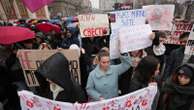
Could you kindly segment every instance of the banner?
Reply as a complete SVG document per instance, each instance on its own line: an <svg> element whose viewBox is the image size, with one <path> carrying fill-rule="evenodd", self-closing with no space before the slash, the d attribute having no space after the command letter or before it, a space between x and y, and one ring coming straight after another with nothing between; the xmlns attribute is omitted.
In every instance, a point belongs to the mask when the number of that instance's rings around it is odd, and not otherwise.
<svg viewBox="0 0 194 110"><path fill-rule="evenodd" d="M130 52L128 51L133 51L141 49L143 49L152 45L152 41L149 36L153 33L152 32L151 28L149 24L144 24L146 25L140 25L128 27L122 27L119 31L119 35L120 47L120 51L123 53Z"/></svg>
<svg viewBox="0 0 194 110"><path fill-rule="evenodd" d="M173 44L182 45L179 40L180 35L184 33L185 32L190 32L192 28L192 25L194 25L190 22L185 22L177 21L173 23L173 27L171 31L172 32L166 32L167 38L164 42L166 44Z"/></svg>
<svg viewBox="0 0 194 110"><path fill-rule="evenodd" d="M34 73L40 65L42 63L48 58L57 52L59 52L63 53L65 57L69 60L69 69L72 74L72 77L74 77L76 81L80 84L81 81L80 80L79 56L77 50L65 50L61 49L63 50L19 50L17 54L18 59L19 57L20 63L21 65L23 70L25 79L28 86L30 87L39 86L38 80L37 79L34 74Z"/></svg>
<svg viewBox="0 0 194 110"><path fill-rule="evenodd" d="M174 13L175 7L174 5L149 5L147 6L143 6L144 11L145 9L146 15L146 19L147 19L149 24L151 25L153 31L154 30L171 30L172 28L172 22L174 17Z"/></svg>
<svg viewBox="0 0 194 110"><path fill-rule="evenodd" d="M188 39L185 50L185 54L190 55L194 55L194 24L193 26Z"/></svg>
<svg viewBox="0 0 194 110"><path fill-rule="evenodd" d="M22 1L24 4L32 13L45 6L46 5L47 5L53 2L55 0L22 0Z"/></svg>
<svg viewBox="0 0 194 110"><path fill-rule="evenodd" d="M143 9L137 9L135 10L130 10L118 11L110 12L110 16L112 17L114 22L111 22L111 27L110 44L109 43L110 51L110 58L113 59L118 58L120 56L119 45L119 35L118 37L119 29L122 28L124 26L130 26L141 25L145 24L145 13Z"/></svg>
<svg viewBox="0 0 194 110"><path fill-rule="evenodd" d="M110 31L109 26L109 22L108 15L106 14L89 14L87 15L79 15L78 17L80 32L82 37L91 37L104 36L109 35Z"/></svg>
<svg viewBox="0 0 194 110"><path fill-rule="evenodd" d="M75 104L72 103L60 102L47 99L33 94L33 93L26 91L24 91L18 92L20 98L20 102L22 110L151 110L151 107L153 103L153 101L157 93L157 87L155 86L149 86L149 87L141 89L132 93L122 96L106 100L99 101L95 102L83 103L84 104L74 103Z"/></svg>

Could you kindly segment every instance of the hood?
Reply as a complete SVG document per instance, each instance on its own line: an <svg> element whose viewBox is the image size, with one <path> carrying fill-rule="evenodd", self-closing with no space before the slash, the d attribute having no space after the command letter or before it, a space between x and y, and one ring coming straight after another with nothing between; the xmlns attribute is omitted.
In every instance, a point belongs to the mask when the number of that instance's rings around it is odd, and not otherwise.
<svg viewBox="0 0 194 110"><path fill-rule="evenodd" d="M186 63L182 65L177 68L176 69L175 73L177 74L179 70L186 68L188 68L191 72L189 73L193 75L191 75L192 77L192 79L194 79L194 64L190 63ZM194 81L193 81L193 82L194 82Z"/></svg>
<svg viewBox="0 0 194 110"><path fill-rule="evenodd" d="M189 85L185 86L181 86L177 84L172 81L172 77L168 78L165 82L163 87L163 91L176 92L181 93L179 94L190 95L194 96L194 91L193 93L194 89L194 64L187 63L177 68L176 70L177 72L180 68L185 66L190 68L193 72L192 78L191 79L191 83Z"/></svg>
<svg viewBox="0 0 194 110"><path fill-rule="evenodd" d="M69 63L66 57L61 53L57 53L53 55L46 60L45 61L44 63L40 65L40 66L37 70L37 72L43 76L45 78L47 78L58 85L65 89L70 89L73 85L71 78L71 75L69 69Z"/></svg>

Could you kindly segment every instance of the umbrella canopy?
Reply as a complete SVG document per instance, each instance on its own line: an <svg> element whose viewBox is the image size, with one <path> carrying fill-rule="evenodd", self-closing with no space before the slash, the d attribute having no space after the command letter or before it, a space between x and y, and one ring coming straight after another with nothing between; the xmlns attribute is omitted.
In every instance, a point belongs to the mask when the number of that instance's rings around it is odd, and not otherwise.
<svg viewBox="0 0 194 110"><path fill-rule="evenodd" d="M29 29L28 28L13 26L3 26L5 27L0 27L0 44L8 45L11 44L22 41L30 39L35 38L35 33Z"/></svg>
<svg viewBox="0 0 194 110"><path fill-rule="evenodd" d="M53 30L58 33L61 31L60 27L57 25L49 23L39 23L41 24L37 24L36 27L37 29L45 33L51 32Z"/></svg>
<svg viewBox="0 0 194 110"><path fill-rule="evenodd" d="M32 12L34 12L43 7L46 5L47 5L53 2L55 0L22 0L22 1L27 8Z"/></svg>

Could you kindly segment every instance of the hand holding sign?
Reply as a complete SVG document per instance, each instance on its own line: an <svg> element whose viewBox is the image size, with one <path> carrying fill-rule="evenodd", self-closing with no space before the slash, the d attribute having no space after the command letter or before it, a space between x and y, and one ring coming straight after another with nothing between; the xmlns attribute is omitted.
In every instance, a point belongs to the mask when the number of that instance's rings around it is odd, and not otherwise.
<svg viewBox="0 0 194 110"><path fill-rule="evenodd" d="M153 31L149 36L151 40L154 40L155 38L155 33Z"/></svg>

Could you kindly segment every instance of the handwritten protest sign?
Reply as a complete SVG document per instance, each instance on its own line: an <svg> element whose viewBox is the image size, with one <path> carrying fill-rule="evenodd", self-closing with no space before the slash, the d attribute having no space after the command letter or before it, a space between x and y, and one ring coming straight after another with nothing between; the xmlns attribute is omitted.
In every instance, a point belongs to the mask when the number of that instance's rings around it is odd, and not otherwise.
<svg viewBox="0 0 194 110"><path fill-rule="evenodd" d="M173 27L171 31L172 32L165 32L170 34L165 34L167 35L167 39L163 42L166 44L173 44L182 45L179 40L180 35L184 33L185 32L190 32L192 28L192 25L194 25L190 22L185 22L177 21L173 23Z"/></svg>
<svg viewBox="0 0 194 110"><path fill-rule="evenodd" d="M185 50L185 54L190 55L194 55L194 24L193 26L188 39Z"/></svg>
<svg viewBox="0 0 194 110"><path fill-rule="evenodd" d="M20 63L21 65L23 70L25 79L28 86L30 87L39 86L39 84L36 77L34 73L40 65L42 63L48 58L57 52L61 52L69 61L69 69L72 74L72 78L73 76L77 82L80 83L80 75L79 60L79 56L77 51L75 50L19 50L17 54L18 59L19 57Z"/></svg>
<svg viewBox="0 0 194 110"><path fill-rule="evenodd" d="M151 86L144 88L126 95L110 99L106 100L81 104L77 103L70 103L54 101L35 95L34 94L27 91L23 91L19 92L18 93L20 97L20 102L22 110L150 110L157 92L157 87L155 86Z"/></svg>
<svg viewBox="0 0 194 110"><path fill-rule="evenodd" d="M152 45L152 41L149 36L153 33L152 32L151 28L149 24L144 24L146 25L140 25L129 27L124 27L119 30L119 35L120 47L120 51L123 53L131 51L140 50L138 49L143 49Z"/></svg>
<svg viewBox="0 0 194 110"><path fill-rule="evenodd" d="M151 25L153 31L154 30L171 30L172 28L172 22L174 17L174 13L175 7L174 5L149 5L147 6L143 6L144 11L145 9L146 15L146 19L147 19L149 24Z"/></svg>
<svg viewBox="0 0 194 110"><path fill-rule="evenodd" d="M113 59L118 58L120 56L119 45L119 37L118 35L119 29L123 27L124 26L132 26L145 24L145 14L144 10L140 9L135 9L137 10L130 10L118 11L110 12L110 14L115 16L115 22L112 22L111 25L111 29L110 44L109 43L110 51L110 58Z"/></svg>
<svg viewBox="0 0 194 110"><path fill-rule="evenodd" d="M90 14L86 15L80 15L78 16L79 24L80 32L82 37L91 37L104 36L109 35L110 31L109 28L109 24L108 15L106 14Z"/></svg>

